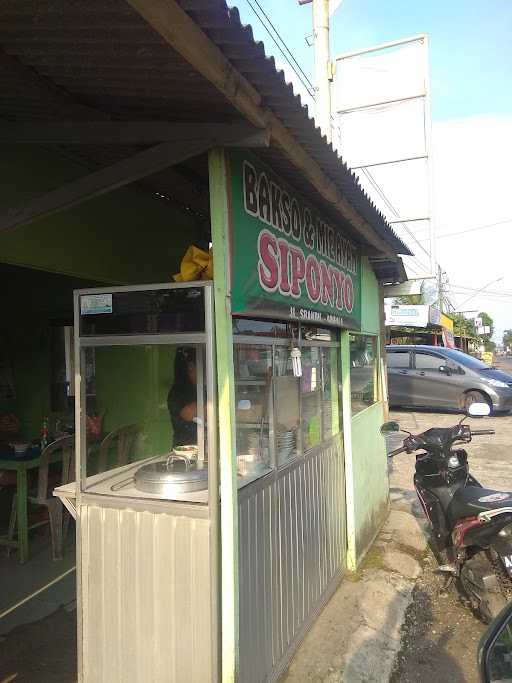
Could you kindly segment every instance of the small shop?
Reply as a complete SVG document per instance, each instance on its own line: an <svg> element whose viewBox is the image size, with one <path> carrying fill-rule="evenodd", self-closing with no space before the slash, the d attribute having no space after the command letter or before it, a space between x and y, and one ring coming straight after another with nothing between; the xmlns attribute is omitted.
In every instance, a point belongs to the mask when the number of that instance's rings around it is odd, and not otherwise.
<svg viewBox="0 0 512 683"><path fill-rule="evenodd" d="M386 304L385 309L388 344L422 344L438 346L444 346L448 348L460 348L454 335L454 327L453 320L433 305L410 305Z"/></svg>
<svg viewBox="0 0 512 683"><path fill-rule="evenodd" d="M63 502L57 544L67 543L64 530L74 520L76 531L78 674L81 681L271 681L279 678L298 645L347 570L356 570L385 518L388 506L387 461L380 428L385 410L384 334L381 283L399 282L403 272L398 254L408 253L318 131L268 60L223 1L199 14L186 2L169 1L162 12L152 11L153 3L115 1L109 8L121 30L119 53L91 55L86 30L76 29L77 13L65 3L19 30L28 43L42 41L36 57L22 46L11 58L30 65L15 72L22 81L43 89L51 79L67 93L50 89L46 127L34 116L4 129L9 140L0 169L6 182L0 228L1 271L19 285L11 296L5 346L6 412L16 413L27 441L44 428L48 443L65 442L66 475L55 486L56 501ZM59 43L60 59L55 61L41 34L69 21L69 39ZM26 561L30 556L30 535L18 516L17 532L10 539ZM262 77L286 103L265 108L256 89ZM67 99L66 120L55 119L55 101ZM241 83L235 91L221 78L226 69ZM169 90L148 74L158 63ZM28 312L38 320L39 336L29 335ZM44 62L45 79L30 82ZM213 14L217 28L213 38L207 30ZM165 17L183 30L168 32ZM17 104L30 113L30 98ZM114 119L100 118L106 109Z"/></svg>

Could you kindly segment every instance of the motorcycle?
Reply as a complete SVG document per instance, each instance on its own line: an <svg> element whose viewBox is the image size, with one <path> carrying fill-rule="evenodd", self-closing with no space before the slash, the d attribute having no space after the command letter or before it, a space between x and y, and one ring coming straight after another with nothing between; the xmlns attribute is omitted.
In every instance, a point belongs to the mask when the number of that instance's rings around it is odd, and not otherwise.
<svg viewBox="0 0 512 683"><path fill-rule="evenodd" d="M474 403L469 406L467 415L455 426L446 428L432 428L416 436L408 432L402 446L387 454L391 459L402 453L416 453L414 486L425 515L430 523L433 549L440 564L438 571L446 575L445 590L456 580L476 614L486 623L490 623L512 598L512 493L485 489L469 472L467 451L454 445L470 443L474 436L495 434L493 429L474 430L463 421L468 417L486 417L490 411L489 405L482 403ZM397 422L388 422L381 427L381 434L403 431Z"/></svg>

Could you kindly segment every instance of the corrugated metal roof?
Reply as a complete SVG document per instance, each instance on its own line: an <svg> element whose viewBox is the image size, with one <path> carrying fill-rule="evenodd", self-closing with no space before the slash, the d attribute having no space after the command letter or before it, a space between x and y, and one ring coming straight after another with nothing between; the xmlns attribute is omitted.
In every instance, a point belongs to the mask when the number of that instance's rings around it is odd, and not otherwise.
<svg viewBox="0 0 512 683"><path fill-rule="evenodd" d="M240 121L241 115L217 88L193 68L123 0L1 0L0 10L0 117L6 120L93 120ZM410 251L397 236L361 188L356 178L325 140L281 71L277 70L274 58L266 56L263 43L255 41L251 27L242 25L238 10L227 6L225 0L176 0L262 98L263 104L273 112L334 183L345 198L373 229L397 253L406 254ZM341 221L339 212L323 199L279 149L272 148L260 154L301 191L312 198L354 237L362 238L347 222ZM68 148L67 152L77 154L100 166L133 153L133 149L112 146L107 149ZM147 179L153 190L168 194L177 178L176 168Z"/></svg>

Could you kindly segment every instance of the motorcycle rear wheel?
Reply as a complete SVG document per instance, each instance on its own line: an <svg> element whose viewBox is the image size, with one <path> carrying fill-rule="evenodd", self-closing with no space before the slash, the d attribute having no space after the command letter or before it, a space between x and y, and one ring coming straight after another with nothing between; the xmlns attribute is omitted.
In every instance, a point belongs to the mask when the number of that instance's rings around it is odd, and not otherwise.
<svg viewBox="0 0 512 683"><path fill-rule="evenodd" d="M498 576L497 571L487 552L482 550L466 561L461 571L460 580L462 589L469 601L474 612L484 623L488 624L498 615L508 602L507 596L502 589L503 576ZM482 579L486 576L496 578L496 587L489 588ZM507 576L505 581L510 582ZM512 591L512 582L510 587Z"/></svg>

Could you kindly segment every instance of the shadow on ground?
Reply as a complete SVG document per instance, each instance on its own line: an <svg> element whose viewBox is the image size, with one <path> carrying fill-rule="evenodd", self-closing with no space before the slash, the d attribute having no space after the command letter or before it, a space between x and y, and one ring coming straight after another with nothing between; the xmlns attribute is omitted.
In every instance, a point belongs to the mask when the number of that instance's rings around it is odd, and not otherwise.
<svg viewBox="0 0 512 683"><path fill-rule="evenodd" d="M12 681L16 683L77 683L76 666L76 613L61 608L53 614L39 621L17 627L0 641L0 681Z"/></svg>

